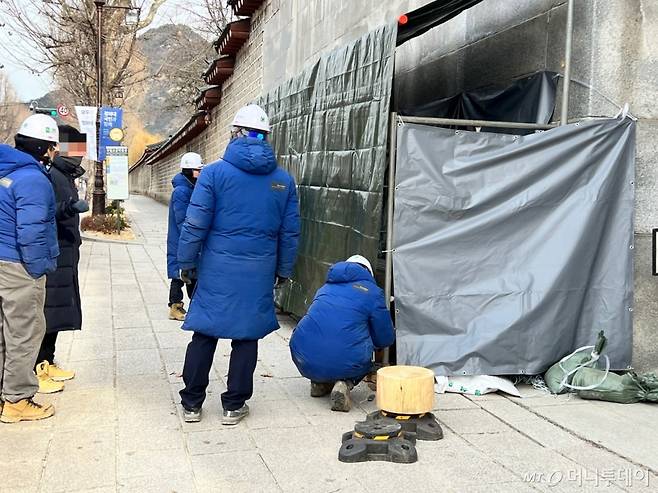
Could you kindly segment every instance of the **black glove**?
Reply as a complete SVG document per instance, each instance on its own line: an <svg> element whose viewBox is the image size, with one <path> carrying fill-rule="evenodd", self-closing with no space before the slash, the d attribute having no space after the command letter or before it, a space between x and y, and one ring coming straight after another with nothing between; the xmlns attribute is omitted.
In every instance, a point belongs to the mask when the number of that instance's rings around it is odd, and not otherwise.
<svg viewBox="0 0 658 493"><path fill-rule="evenodd" d="M182 269L180 272L180 279L186 284L191 284L193 280L197 278L197 271L196 267L191 269Z"/></svg>
<svg viewBox="0 0 658 493"><path fill-rule="evenodd" d="M83 213L89 211L89 205L87 201L80 199L82 200L73 201L75 200L71 199L70 207L73 212L78 213Z"/></svg>
<svg viewBox="0 0 658 493"><path fill-rule="evenodd" d="M279 289L285 286L289 280L289 278L283 277L277 275L275 281L274 289Z"/></svg>

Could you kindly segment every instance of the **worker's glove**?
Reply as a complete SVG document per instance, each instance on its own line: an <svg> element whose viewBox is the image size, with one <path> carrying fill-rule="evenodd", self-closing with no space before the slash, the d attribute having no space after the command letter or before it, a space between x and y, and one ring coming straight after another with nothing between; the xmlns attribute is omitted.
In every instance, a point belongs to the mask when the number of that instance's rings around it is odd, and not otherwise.
<svg viewBox="0 0 658 493"><path fill-rule="evenodd" d="M76 201L72 199L71 198L70 209L76 213L83 213L89 211L89 205L87 201L85 200L78 200Z"/></svg>
<svg viewBox="0 0 658 493"><path fill-rule="evenodd" d="M197 279L197 272L196 268L191 268L193 269L182 269L180 272L180 279L186 284L191 284L193 280Z"/></svg>
<svg viewBox="0 0 658 493"><path fill-rule="evenodd" d="M277 275L275 281L274 289L279 289L285 286L289 280L289 278L283 277Z"/></svg>

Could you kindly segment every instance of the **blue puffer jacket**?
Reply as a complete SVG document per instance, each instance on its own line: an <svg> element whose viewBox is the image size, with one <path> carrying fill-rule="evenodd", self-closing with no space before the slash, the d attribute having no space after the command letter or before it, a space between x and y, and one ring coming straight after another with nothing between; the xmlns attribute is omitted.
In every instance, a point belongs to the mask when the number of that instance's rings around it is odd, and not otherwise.
<svg viewBox="0 0 658 493"><path fill-rule="evenodd" d="M218 338L246 340L259 340L279 327L275 314L273 291L275 276L291 277L296 257L300 225L295 181L287 172L278 167L272 149L268 143L254 138L236 138L229 143L223 159L204 168L197 181L182 229L178 250L178 259L181 269L198 268L198 283L182 328Z"/></svg>
<svg viewBox="0 0 658 493"><path fill-rule="evenodd" d="M55 199L52 185L45 168L32 157L7 145L0 144L0 259L23 264L28 273L34 278L38 278L47 273L55 271L59 252L55 219Z"/></svg>
<svg viewBox="0 0 658 493"><path fill-rule="evenodd" d="M181 229L184 222L194 186L190 180L181 173L177 173L172 180L173 190L169 205L169 211L167 241L167 264L168 278L173 279L178 279L180 274L180 269L177 257Z"/></svg>
<svg viewBox="0 0 658 493"><path fill-rule="evenodd" d="M307 313L301 320L294 331L290 343L290 347L293 360L302 375L315 382L328 382L347 379L357 379L366 375L371 369L371 359L374 348L382 348L390 346L394 341L394 332L390 313L386 306L383 291L377 286L373 277L367 269L356 263L341 262L332 266L328 272L327 283L319 289Z"/></svg>

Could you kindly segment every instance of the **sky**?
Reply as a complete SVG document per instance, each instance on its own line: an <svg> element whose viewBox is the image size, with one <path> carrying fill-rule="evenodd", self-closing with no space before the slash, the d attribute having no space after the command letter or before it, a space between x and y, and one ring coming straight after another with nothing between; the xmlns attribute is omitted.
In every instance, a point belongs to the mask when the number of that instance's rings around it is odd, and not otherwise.
<svg viewBox="0 0 658 493"><path fill-rule="evenodd" d="M0 46L4 49L0 50L0 68L8 77L21 101L28 102L44 95L52 89L52 78L47 74L36 75L22 67L12 63L2 51L10 49L18 52L23 44L17 35L8 35L7 27L0 21ZM184 4L189 9L190 0L167 0L159 11L155 21L150 27L155 27L172 22L185 23L189 22L189 14L180 7ZM26 5L30 0L18 0L19 5L22 1ZM138 1L133 0L133 6Z"/></svg>

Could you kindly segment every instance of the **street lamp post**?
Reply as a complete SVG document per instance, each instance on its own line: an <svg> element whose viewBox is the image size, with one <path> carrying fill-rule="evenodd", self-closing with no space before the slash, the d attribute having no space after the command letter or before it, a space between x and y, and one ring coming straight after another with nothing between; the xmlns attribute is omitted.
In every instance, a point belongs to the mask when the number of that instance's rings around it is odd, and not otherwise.
<svg viewBox="0 0 658 493"><path fill-rule="evenodd" d="M106 193L104 186L104 170L103 161L100 160L100 130L101 124L100 117L101 109L103 102L103 39L102 35L103 23L103 8L123 10L128 12L137 11L139 20L140 7L106 5L106 0L93 0L96 7L97 33L96 61L97 77L97 90L96 95L97 117L96 127L97 149L97 160L95 164L94 190L93 194L92 215L105 214Z"/></svg>
<svg viewBox="0 0 658 493"><path fill-rule="evenodd" d="M96 132L97 144L97 160L95 164L95 173L92 212L93 215L105 214L105 207L106 195L104 187L104 171L103 163L100 159L100 115L102 104L103 67L102 16L103 8L105 5L105 0L93 0L96 6L97 26L97 39L96 58L97 80L96 102L97 110Z"/></svg>

